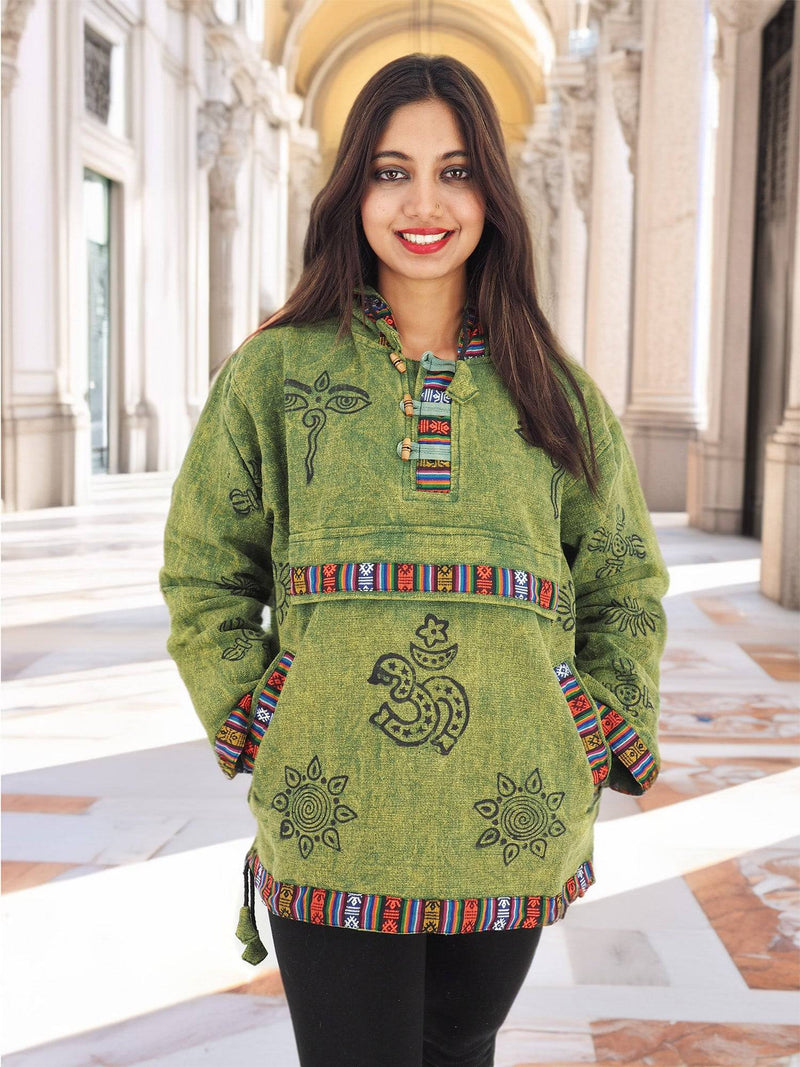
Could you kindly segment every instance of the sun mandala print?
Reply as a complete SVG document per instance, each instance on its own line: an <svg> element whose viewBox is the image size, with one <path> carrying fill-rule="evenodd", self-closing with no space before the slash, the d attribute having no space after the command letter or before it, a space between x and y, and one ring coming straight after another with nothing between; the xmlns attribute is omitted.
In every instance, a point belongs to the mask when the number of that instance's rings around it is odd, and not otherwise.
<svg viewBox="0 0 800 1067"><path fill-rule="evenodd" d="M272 807L281 813L280 838L287 841L297 837L299 851L303 859L307 859L313 852L315 845L321 844L335 851L342 851L338 827L357 818L357 813L340 799L348 783L348 775L326 777L318 757L314 755L304 772L288 765L284 767L285 788L272 798Z"/></svg>
<svg viewBox="0 0 800 1067"><path fill-rule="evenodd" d="M503 773L497 774L497 795L476 801L474 808L490 825L485 828L476 842L476 848L487 848L500 844L505 865L510 866L522 852L527 851L541 860L546 856L548 838L557 838L566 832L566 826L556 815L564 800L564 792L546 792L538 767L530 773L522 786Z"/></svg>

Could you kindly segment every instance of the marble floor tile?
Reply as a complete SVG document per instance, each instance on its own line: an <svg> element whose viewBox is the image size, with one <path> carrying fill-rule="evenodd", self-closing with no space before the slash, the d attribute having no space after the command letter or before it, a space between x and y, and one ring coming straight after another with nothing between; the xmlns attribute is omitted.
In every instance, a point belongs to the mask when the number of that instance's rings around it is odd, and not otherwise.
<svg viewBox="0 0 800 1067"><path fill-rule="evenodd" d="M687 874L686 880L749 987L753 989L800 990L800 857L795 843L786 846L763 849L724 863Z"/></svg>
<svg viewBox="0 0 800 1067"><path fill-rule="evenodd" d="M765 645L741 644L743 649L770 677L780 681L800 682L800 658L795 648Z"/></svg>
<svg viewBox="0 0 800 1067"><path fill-rule="evenodd" d="M664 692L673 691L676 687L715 692L735 677L737 690L751 686L756 690L763 684L765 676L763 669L741 648L732 641L719 639L716 632L707 636L701 646L685 644L677 639L668 644L661 661L661 687Z"/></svg>
<svg viewBox="0 0 800 1067"><path fill-rule="evenodd" d="M739 624L746 618L745 613L727 598L722 596L696 596L691 598L695 605L702 611L715 623L719 625Z"/></svg>
<svg viewBox="0 0 800 1067"><path fill-rule="evenodd" d="M288 1007L274 1010L268 1023L246 1033L230 1032L224 1037L206 1041L202 1044L187 1044L186 1048L166 1056L159 1055L149 1059L137 1061L137 1067L235 1067L242 1064L264 1063L265 1050L269 1050L269 1067L301 1067L288 1017Z"/></svg>
<svg viewBox="0 0 800 1067"><path fill-rule="evenodd" d="M4 791L0 805L3 811L25 812L43 814L79 814L88 810L98 798L82 796L62 796L55 794L34 794L12 793Z"/></svg>
<svg viewBox="0 0 800 1067"><path fill-rule="evenodd" d="M800 719L797 693L776 691L762 692L732 686L732 692L705 693L688 687L678 692L666 692L662 694L659 735L671 740L735 740L746 739L751 742L786 740L795 741L800 737Z"/></svg>
<svg viewBox="0 0 800 1067"><path fill-rule="evenodd" d="M631 1064L637 1062L666 1067L789 1067L790 1059L800 1050L800 1026L727 1025L608 1020L593 1022L591 1026L597 1064Z"/></svg>
<svg viewBox="0 0 800 1067"><path fill-rule="evenodd" d="M251 981L228 988L224 992L232 994L245 994L251 996L262 996L275 998L284 996L284 992L280 972L277 968L267 969L256 978Z"/></svg>
<svg viewBox="0 0 800 1067"><path fill-rule="evenodd" d="M183 1064L187 1067L231 1067L239 1063L254 1063L259 1051L268 1049L275 1058L281 1049L285 1059L273 1059L270 1067L296 1067L297 1061L287 1006L283 998L219 993L175 1005L115 1024L2 1056L4 1067L87 1067L101 1064L105 1067L141 1067L145 1064ZM235 1038L237 1057L233 1045L224 1039ZM261 1044L263 1038L270 1038L267 1044Z"/></svg>
<svg viewBox="0 0 800 1067"><path fill-rule="evenodd" d="M567 916L562 926L575 986L616 986L635 985L640 988L672 986L679 989L704 988L711 984L717 989L740 991L747 987L717 934L710 928L700 908L693 902L689 909L695 920L694 929L683 915L673 916L671 921L654 922L641 906L636 910L642 919L641 929L634 927L631 916L620 915L621 908L603 910L603 900L593 908L584 909L598 918L592 926L584 918L581 925L574 924L575 912ZM609 917L616 910L615 920Z"/></svg>
<svg viewBox="0 0 800 1067"><path fill-rule="evenodd" d="M137 862L151 857L185 825L186 820L180 818L123 816L109 819L87 813L83 815L44 815L10 812L2 816L3 853L5 859L21 861L40 861L60 863L84 863L108 866Z"/></svg>
<svg viewBox="0 0 800 1067"><path fill-rule="evenodd" d="M11 679L28 679L89 668L164 660L164 633L167 628L167 609L164 605L142 608L118 607L113 610L95 615L87 614L71 619L68 628L58 621L33 625L12 627L6 630L2 650L2 669L4 677Z"/></svg>
<svg viewBox="0 0 800 1067"><path fill-rule="evenodd" d="M574 978L577 985L619 985L634 984L640 986L661 986L669 984L667 972L647 933L641 930L596 927L588 938L585 930L575 931L567 928L566 939Z"/></svg>
<svg viewBox="0 0 800 1067"><path fill-rule="evenodd" d="M76 762L63 761L46 767L37 767L3 776L3 786L16 792L49 792L69 794L89 791L102 799L97 804L136 797L145 805L148 797L170 798L172 804L189 799L201 807L207 804L224 806L235 798L246 799L248 780L243 774L231 780L220 773L205 735L203 739L119 752L93 759L85 758Z"/></svg>
<svg viewBox="0 0 800 1067"><path fill-rule="evenodd" d="M595 929L631 929L665 933L669 936L688 934L692 937L708 928L708 918L681 876L645 885L632 891L622 892L596 899L589 894L571 905L563 927L573 935L578 928L587 931L587 942Z"/></svg>
<svg viewBox="0 0 800 1067"><path fill-rule="evenodd" d="M3 860L1 865L0 882L0 890L3 894L26 889L49 882L78 866L74 864L63 863L31 862Z"/></svg>
<svg viewBox="0 0 800 1067"><path fill-rule="evenodd" d="M691 987L667 986L583 986L579 988L522 987L508 1017L508 1025L525 1026L534 1018L570 1020L624 1018L643 1020L682 1021L690 1023L725 1025L796 1025L799 1018L797 992L750 990L743 981L739 990L718 987L712 982L701 984L697 980Z"/></svg>
<svg viewBox="0 0 800 1067"><path fill-rule="evenodd" d="M794 758L726 758L724 750L713 756L702 756L679 763L664 760L658 780L658 788L650 790L636 799L640 809L646 811L680 802L688 797L698 796L724 789L796 767L800 761Z"/></svg>
<svg viewBox="0 0 800 1067"><path fill-rule="evenodd" d="M527 1025L504 1026L499 1033L496 1048L495 1067L545 1067L567 1067L578 1064L592 1064L596 1062L593 1040L588 1024L583 1022L554 1022L543 1020L533 1020Z"/></svg>

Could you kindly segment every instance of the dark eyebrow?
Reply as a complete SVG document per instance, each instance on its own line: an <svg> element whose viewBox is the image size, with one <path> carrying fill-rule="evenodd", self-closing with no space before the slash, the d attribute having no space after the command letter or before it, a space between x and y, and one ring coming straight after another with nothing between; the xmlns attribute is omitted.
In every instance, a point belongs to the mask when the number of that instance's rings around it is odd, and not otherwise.
<svg viewBox="0 0 800 1067"><path fill-rule="evenodd" d="M381 158L388 157L393 157L405 161L411 161L411 157L401 152L393 150L387 150L375 154L370 161L373 162ZM468 158L466 151L460 150L456 150L444 153L438 158L442 161L456 157L461 157Z"/></svg>

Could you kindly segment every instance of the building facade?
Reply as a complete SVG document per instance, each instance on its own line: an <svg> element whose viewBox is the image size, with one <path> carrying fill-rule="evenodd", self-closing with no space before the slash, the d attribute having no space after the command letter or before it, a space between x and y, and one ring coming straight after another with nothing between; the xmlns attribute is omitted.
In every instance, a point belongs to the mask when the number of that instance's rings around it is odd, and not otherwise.
<svg viewBox="0 0 800 1067"><path fill-rule="evenodd" d="M688 512L690 523L709 531L749 533L762 538L764 593L800 608L800 315L800 234L799 229L800 25L792 0L348 0L4 0L2 35L2 334L3 506L10 510L79 503L89 498L93 473L173 469L178 465L215 370L239 341L283 302L299 276L309 209L330 168L348 107L363 82L386 61L411 51L453 54L477 70L496 100L533 235L541 302L565 345L591 371L624 423L651 509Z"/></svg>

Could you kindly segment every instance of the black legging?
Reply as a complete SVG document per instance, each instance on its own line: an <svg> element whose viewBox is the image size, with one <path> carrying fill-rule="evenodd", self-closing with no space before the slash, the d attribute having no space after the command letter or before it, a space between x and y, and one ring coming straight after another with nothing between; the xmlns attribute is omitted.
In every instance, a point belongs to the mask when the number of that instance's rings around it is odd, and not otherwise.
<svg viewBox="0 0 800 1067"><path fill-rule="evenodd" d="M321 926L268 915L302 1067L492 1067L496 1036L527 973L541 934L541 928L448 935L375 933Z"/></svg>

